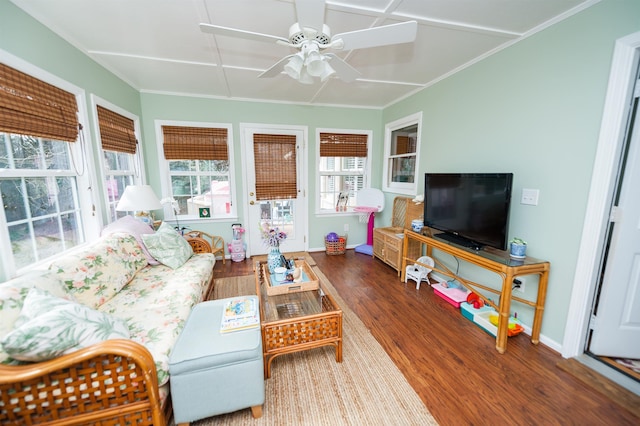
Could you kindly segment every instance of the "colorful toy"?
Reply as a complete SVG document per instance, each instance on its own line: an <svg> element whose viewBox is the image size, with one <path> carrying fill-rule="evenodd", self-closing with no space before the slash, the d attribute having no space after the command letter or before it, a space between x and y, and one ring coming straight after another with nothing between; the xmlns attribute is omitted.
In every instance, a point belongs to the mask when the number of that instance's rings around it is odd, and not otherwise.
<svg viewBox="0 0 640 426"><path fill-rule="evenodd" d="M326 235L326 240L330 242L335 242L339 241L339 237L337 233L333 232L331 232Z"/></svg>
<svg viewBox="0 0 640 426"><path fill-rule="evenodd" d="M478 309L484 306L485 304L483 299L479 297L479 295L473 292L471 292L467 297L467 302L471 305L476 309Z"/></svg>

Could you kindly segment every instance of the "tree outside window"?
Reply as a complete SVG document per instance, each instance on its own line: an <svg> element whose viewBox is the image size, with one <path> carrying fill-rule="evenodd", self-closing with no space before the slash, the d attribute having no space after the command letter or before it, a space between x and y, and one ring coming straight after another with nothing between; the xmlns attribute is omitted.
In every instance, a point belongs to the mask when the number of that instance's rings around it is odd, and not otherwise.
<svg viewBox="0 0 640 426"><path fill-rule="evenodd" d="M107 150L103 150L105 179L105 183L110 221L114 221L121 217L127 215L127 212L121 211L116 211L116 207L123 193L126 186L135 184L135 173L134 169L135 155Z"/></svg>
<svg viewBox="0 0 640 426"><path fill-rule="evenodd" d="M78 180L72 162L69 143L30 136L4 133L0 133L0 166L2 173L0 180L0 193L2 200L3 219L5 223L11 248L11 254L3 253L4 260L11 263L13 269L18 270L62 252L84 241L78 197Z"/></svg>

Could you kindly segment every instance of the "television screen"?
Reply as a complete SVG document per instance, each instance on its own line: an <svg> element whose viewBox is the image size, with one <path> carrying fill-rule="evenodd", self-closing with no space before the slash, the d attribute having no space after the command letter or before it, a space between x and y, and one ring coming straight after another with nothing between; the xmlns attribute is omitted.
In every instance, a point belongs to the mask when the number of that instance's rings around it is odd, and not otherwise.
<svg viewBox="0 0 640 426"><path fill-rule="evenodd" d="M446 173L440 174L426 173L425 181L424 225L445 232L437 237L479 250L484 245L505 251L507 244L508 226L513 173Z"/></svg>

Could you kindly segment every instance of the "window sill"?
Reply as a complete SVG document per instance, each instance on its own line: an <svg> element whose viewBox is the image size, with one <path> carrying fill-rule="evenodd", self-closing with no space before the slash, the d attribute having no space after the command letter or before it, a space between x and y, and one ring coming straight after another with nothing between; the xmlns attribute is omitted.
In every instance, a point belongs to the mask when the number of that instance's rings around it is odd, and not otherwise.
<svg viewBox="0 0 640 426"><path fill-rule="evenodd" d="M359 213L354 212L353 209L354 208L350 208L346 211L341 211L341 212L333 210L326 210L316 211L316 215L319 216L323 217L342 216L355 216Z"/></svg>

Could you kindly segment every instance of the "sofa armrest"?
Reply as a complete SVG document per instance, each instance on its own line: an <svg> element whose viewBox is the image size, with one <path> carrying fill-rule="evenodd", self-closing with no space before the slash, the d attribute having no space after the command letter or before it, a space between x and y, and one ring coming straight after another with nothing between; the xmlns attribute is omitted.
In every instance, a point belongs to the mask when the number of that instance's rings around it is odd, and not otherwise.
<svg viewBox="0 0 640 426"><path fill-rule="evenodd" d="M86 424L104 421L110 424L165 425L165 419L161 408L154 359L145 347L131 340L118 339L105 341L66 355L44 362L18 366L0 365L0 424L33 424L62 422L66 424Z"/></svg>

